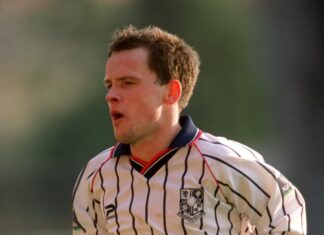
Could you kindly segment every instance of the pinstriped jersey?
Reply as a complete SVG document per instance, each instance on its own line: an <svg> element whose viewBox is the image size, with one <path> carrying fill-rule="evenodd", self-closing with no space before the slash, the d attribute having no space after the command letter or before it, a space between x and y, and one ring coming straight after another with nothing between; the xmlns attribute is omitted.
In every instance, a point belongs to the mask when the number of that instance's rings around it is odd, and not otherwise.
<svg viewBox="0 0 324 235"><path fill-rule="evenodd" d="M265 163L261 155L247 146L223 137L217 137L198 130L189 117L182 117L180 121L182 129L167 149L147 163L142 162L137 158L132 156L128 145L118 143L113 147L106 150L89 161L80 174L73 192L73 234L101 235L112 234L168 234L172 235L185 234L214 234L218 235L255 234L306 234L306 215L304 199L298 190L276 169Z"/></svg>

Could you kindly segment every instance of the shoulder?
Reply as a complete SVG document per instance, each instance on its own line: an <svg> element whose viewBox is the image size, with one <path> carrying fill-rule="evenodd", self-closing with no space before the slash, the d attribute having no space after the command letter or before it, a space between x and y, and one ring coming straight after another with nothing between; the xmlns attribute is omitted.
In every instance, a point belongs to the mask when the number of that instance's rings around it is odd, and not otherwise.
<svg viewBox="0 0 324 235"><path fill-rule="evenodd" d="M217 176L218 180L227 185L231 185L231 187L235 188L243 186L246 187L249 183L255 184L256 180L260 185L267 181L272 181L276 179L273 176L274 169L266 164L262 156L258 152L247 146L238 142L222 137L214 136L208 133L203 133L198 140L196 145L200 150L203 157L213 174Z"/></svg>
<svg viewBox="0 0 324 235"><path fill-rule="evenodd" d="M202 152L206 155L212 156L220 158L236 158L244 160L250 160L255 161L264 162L262 155L253 149L243 144L233 140L228 139L224 137L217 136L204 132L200 137L197 142L198 145Z"/></svg>
<svg viewBox="0 0 324 235"><path fill-rule="evenodd" d="M98 154L89 160L84 166L81 170L77 179L74 186L73 193L73 201L75 197L75 195L86 195L87 190L90 179L100 167L103 161L104 162L109 157L110 153L113 148L108 148Z"/></svg>
<svg viewBox="0 0 324 235"><path fill-rule="evenodd" d="M111 154L114 149L114 147L109 147L111 148L106 149L93 157L87 163L82 169L78 177L74 187L73 194L74 195L80 193L78 194L84 195L90 190L92 191L94 181L96 178L101 167L109 161Z"/></svg>
<svg viewBox="0 0 324 235"><path fill-rule="evenodd" d="M111 151L113 151L114 147L110 147L110 148L104 150L90 159L87 163L85 167L84 166L86 177L89 178L100 168L100 166L108 160L111 154Z"/></svg>
<svg viewBox="0 0 324 235"><path fill-rule="evenodd" d="M247 146L238 142L222 137L217 137L207 133L203 133L197 142L197 146L200 150L210 170L224 190L225 194L232 195L232 193L239 195L249 194L249 192L258 193L258 195L263 195L262 198L269 198L271 194L271 189L276 185L276 179L280 173L276 169L265 163L263 157L258 152Z"/></svg>

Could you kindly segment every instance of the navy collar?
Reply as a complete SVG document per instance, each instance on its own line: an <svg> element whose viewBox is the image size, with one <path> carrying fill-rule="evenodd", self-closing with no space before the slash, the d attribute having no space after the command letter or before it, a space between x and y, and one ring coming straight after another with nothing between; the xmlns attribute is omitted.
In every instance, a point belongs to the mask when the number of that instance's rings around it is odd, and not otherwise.
<svg viewBox="0 0 324 235"><path fill-rule="evenodd" d="M190 116L181 116L179 120L179 122L181 126L182 127L180 131L170 144L169 148L180 148L185 146L193 141L197 136L199 132L198 128L195 125L192 120ZM114 157L124 155L131 155L130 146L129 144L117 143L115 150L113 154Z"/></svg>

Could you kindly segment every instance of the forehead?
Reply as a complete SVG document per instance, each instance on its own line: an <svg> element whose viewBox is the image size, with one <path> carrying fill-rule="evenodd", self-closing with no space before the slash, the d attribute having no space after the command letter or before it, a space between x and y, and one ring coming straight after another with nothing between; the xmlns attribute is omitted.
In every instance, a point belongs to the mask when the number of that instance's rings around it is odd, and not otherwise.
<svg viewBox="0 0 324 235"><path fill-rule="evenodd" d="M143 48L138 48L134 49L126 50L115 52L114 51L108 59L106 65L106 76L111 77L118 77L131 75L128 73L137 73L135 72L143 73L152 72L149 68L148 63L148 59L149 53L147 49Z"/></svg>

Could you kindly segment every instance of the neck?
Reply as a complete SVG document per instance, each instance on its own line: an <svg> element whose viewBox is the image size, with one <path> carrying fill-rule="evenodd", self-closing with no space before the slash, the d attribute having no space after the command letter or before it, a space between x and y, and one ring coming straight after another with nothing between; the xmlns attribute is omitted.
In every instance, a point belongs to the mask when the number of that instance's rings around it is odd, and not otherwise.
<svg viewBox="0 0 324 235"><path fill-rule="evenodd" d="M135 143L130 145L132 155L144 161L148 162L153 158L159 153L167 149L173 140L179 132L181 128L179 121L179 116L168 119L164 119L167 121L164 123L151 135Z"/></svg>

